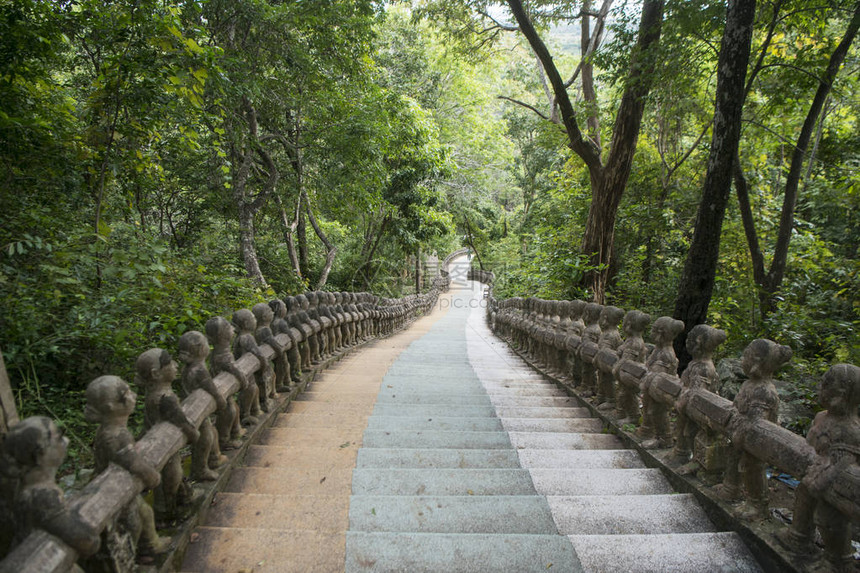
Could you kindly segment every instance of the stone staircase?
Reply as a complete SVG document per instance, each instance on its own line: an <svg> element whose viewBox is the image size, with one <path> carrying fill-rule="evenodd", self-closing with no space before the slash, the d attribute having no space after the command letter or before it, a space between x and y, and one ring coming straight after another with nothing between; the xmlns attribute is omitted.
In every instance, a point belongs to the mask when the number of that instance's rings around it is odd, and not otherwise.
<svg viewBox="0 0 860 573"><path fill-rule="evenodd" d="M759 571L759 567L736 533L718 532L691 496L674 493L660 470L646 468L636 452L624 448L582 405L534 372L487 330L478 285L464 281L441 301L452 308L435 310L404 333L374 343L336 364L286 409L250 451L208 513L186 555L181 571L205 573L323 572L626 571Z"/></svg>
<svg viewBox="0 0 860 573"><path fill-rule="evenodd" d="M346 571L452 571L758 571L758 565L735 533L718 532L691 495L676 494L658 469L645 468L637 453L627 450L573 399L537 375L488 332L481 308L469 309L475 293L467 289L454 294L454 307L431 331L404 351L387 372L364 436L353 475L346 553Z"/></svg>

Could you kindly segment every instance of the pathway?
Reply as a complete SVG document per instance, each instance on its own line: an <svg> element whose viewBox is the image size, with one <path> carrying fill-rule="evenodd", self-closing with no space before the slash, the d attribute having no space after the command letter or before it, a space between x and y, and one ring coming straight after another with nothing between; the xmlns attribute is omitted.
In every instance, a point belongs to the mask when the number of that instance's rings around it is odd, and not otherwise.
<svg viewBox="0 0 860 573"><path fill-rule="evenodd" d="M645 468L637 453L627 450L573 399L529 369L485 326L480 284L454 280L451 292L442 297L433 312L402 333L376 342L338 363L283 413L231 479L190 548L183 567L185 572L290 571L427 571L755 571L759 567L735 533L717 531L691 496L674 493L659 470Z"/></svg>

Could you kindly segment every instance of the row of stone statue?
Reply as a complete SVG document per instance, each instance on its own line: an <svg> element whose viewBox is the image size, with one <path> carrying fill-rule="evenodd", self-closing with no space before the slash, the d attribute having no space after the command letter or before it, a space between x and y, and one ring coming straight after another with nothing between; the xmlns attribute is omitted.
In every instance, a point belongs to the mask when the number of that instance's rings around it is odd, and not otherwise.
<svg viewBox="0 0 860 573"><path fill-rule="evenodd" d="M179 338L177 357L182 364L181 387L186 396L203 389L215 402L214 420L205 417L198 426L189 418L173 388L179 366L166 350L155 348L141 353L135 364L135 387L144 392L144 426L147 431L163 421L178 427L191 445L190 480L199 482L215 480L227 458L221 451L240 447L246 427L258 423L261 412L273 409L278 392L290 392L315 365L351 346L393 332L430 307L447 281L445 277L437 279L429 293L396 299L381 299L368 293L312 292L235 311L229 321L219 316L206 321L204 332L188 331ZM137 562L149 562L169 547L169 539L159 537L155 523L168 525L183 517L184 509L194 507L195 490L184 476L181 451L172 454L161 469L146 463L126 425L137 403L137 395L121 377L107 375L94 379L86 389L86 419L99 424L94 443L95 472L98 476L114 463L141 481L143 489L155 490L152 507L138 494L132 503L119 510L104 530L89 526L66 501L55 477L65 458L68 441L53 419L33 416L12 426L2 445L1 504L10 515L1 516L15 547L37 529L53 534L86 559L82 564L87 571L127 571ZM236 395L221 393L214 378L224 371L238 380ZM237 362L249 353L259 362L255 370L238 367ZM16 570L6 560L0 570Z"/></svg>
<svg viewBox="0 0 860 573"><path fill-rule="evenodd" d="M745 348L740 365L747 377L731 405L722 405L714 394L719 380L713 361L715 349L726 340L726 332L701 323L689 331L685 345L693 359L679 377L673 341L684 329L683 322L666 316L653 320L643 312L585 302L514 298L500 301L491 298L487 313L493 329L540 368L569 383L581 397L588 399L621 426L633 425L645 449L673 449L669 458L681 474L697 472L706 480L723 477L713 493L729 502L743 502L737 512L742 518L761 519L768 517L766 460L753 454L752 435L768 434L777 450L795 450L770 455L807 471L796 493L792 527L780 533L778 541L797 556L812 556L816 519L823 539L826 559L836 570L853 570L850 517L857 517L860 492L855 470L860 452L860 423L857 412L860 401L860 368L847 364L834 365L822 378L819 399L823 411L817 415L806 439L814 454L810 454L776 430L779 396L773 382L773 373L792 358L791 349L766 339L756 339ZM846 484L837 497L831 490L838 476ZM669 416L673 409L677 414L673 432ZM650 345L642 338L650 323ZM764 431L750 431L755 424ZM839 507L828 501L838 498Z"/></svg>

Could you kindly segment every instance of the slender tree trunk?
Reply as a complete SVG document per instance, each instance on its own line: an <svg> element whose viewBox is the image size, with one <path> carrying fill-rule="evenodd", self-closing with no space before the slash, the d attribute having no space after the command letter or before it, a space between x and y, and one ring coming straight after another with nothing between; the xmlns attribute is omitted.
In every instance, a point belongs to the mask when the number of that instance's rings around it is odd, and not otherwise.
<svg viewBox="0 0 860 573"><path fill-rule="evenodd" d="M756 4L755 0L729 0L726 22L719 56L713 133L709 161L694 230L694 234L681 279L673 313L674 318L685 321L685 332L675 340L675 351L679 358L682 371L690 360L685 343L687 334L694 326L705 322L714 286L719 252L721 230L732 179L732 168L740 137L740 128L744 99L746 73L749 61Z"/></svg>
<svg viewBox="0 0 860 573"><path fill-rule="evenodd" d="M421 294L421 260L420 258L421 254L421 250L419 245L416 249L415 278L415 282L416 294Z"/></svg>
<svg viewBox="0 0 860 573"><path fill-rule="evenodd" d="M254 280L263 288L269 287L261 270L255 244L254 216L253 209L248 205L243 203L238 205L239 215L239 228L240 248L243 261L247 276Z"/></svg>
<svg viewBox="0 0 860 573"><path fill-rule="evenodd" d="M591 43L591 18L589 14L591 10L591 0L584 0L582 8L581 39L580 49L581 55L580 69L582 86L583 98L586 104L588 135L598 148L601 148L600 128L599 123L597 96L594 86L592 56L589 50Z"/></svg>
<svg viewBox="0 0 860 573"><path fill-rule="evenodd" d="M337 251L337 247L332 244L319 225L313 214L309 198L306 191L302 191L302 198L306 207L308 218L317 236L326 248L326 262L316 285L316 289L319 290L326 284L328 276L331 270Z"/></svg>
<svg viewBox="0 0 860 573"><path fill-rule="evenodd" d="M294 235L298 222L298 215L296 214L291 222L288 217L284 206L280 196L276 195L275 198L279 208L282 224L284 228L284 238L288 247L288 252L291 264L296 275L301 280L302 278L301 269L299 263L296 250Z"/></svg>
<svg viewBox="0 0 860 573"><path fill-rule="evenodd" d="M478 261L480 270L485 270L480 256L477 249L475 247L471 227L468 217L464 216L464 220L467 233L466 237L469 245L474 253Z"/></svg>

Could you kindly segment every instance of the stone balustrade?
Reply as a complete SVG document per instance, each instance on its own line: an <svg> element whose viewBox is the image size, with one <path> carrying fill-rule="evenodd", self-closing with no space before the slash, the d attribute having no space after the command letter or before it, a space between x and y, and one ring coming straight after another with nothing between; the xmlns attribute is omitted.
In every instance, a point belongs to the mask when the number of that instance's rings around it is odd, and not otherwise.
<svg viewBox="0 0 860 573"><path fill-rule="evenodd" d="M171 492L166 485L177 480L170 468L179 468L182 483L180 458L183 447L192 442L192 473L200 444L208 444L208 456L196 460L202 481L217 479L220 454L216 446L220 434L221 447L239 447L244 435L263 423L260 405L269 404L268 418L302 390L314 373L357 344L393 333L430 310L440 293L448 289L449 277L438 276L427 293L385 300L371 294L314 292L255 306L253 312L241 309L232 315L233 326L240 332L230 347L233 331L226 319L210 319L205 331L216 348L208 370L204 361L210 350L202 332L183 335L177 355L186 365L182 378L188 394L180 403L170 388L176 376L176 364L166 352L156 349L143 353L137 362L138 382L146 387L146 431L135 443L125 426L137 398L124 381L109 375L93 380L87 392L87 416L102 423L95 444L97 475L80 492L66 501L54 479L65 454L66 442L52 420L36 416L13 425L3 445L0 478L4 504L14 512L0 517L17 541L0 564L0 573L45 573L78 570L79 559L87 570L124 571L145 552L148 559L156 559L168 544L155 533L153 511L140 495L143 490L156 489L157 512L169 514L182 492L179 482ZM249 429L243 429L236 420L240 407ZM208 421L217 412L215 425Z"/></svg>
<svg viewBox="0 0 860 573"><path fill-rule="evenodd" d="M693 359L679 377L672 343L684 324L667 316L652 321L645 313L578 301L556 301L533 298L496 299L490 290L486 315L492 329L535 366L581 397L615 427L615 431L639 443L681 476L697 474L702 484L721 483L704 491L732 509L736 517L752 522L769 518L765 466L772 466L799 478L792 524L777 533L773 540L800 563L811 557L816 524L824 540L826 565L833 570L854 570L850 522L860 517L860 421L857 414L860 403L860 367L846 364L834 365L822 379L819 400L824 411L817 415L806 439L776 424L779 398L772 380L773 373L792 356L790 349L763 338L752 342L743 353L742 366L747 378L733 402L714 393L718 379L712 360L714 349L726 339L726 332L701 324L690 331L686 343ZM492 273L472 271L469 277L492 285ZM645 343L642 336L650 321L652 346ZM674 427L670 427L670 412L676 413ZM623 320L624 339L617 328Z"/></svg>

